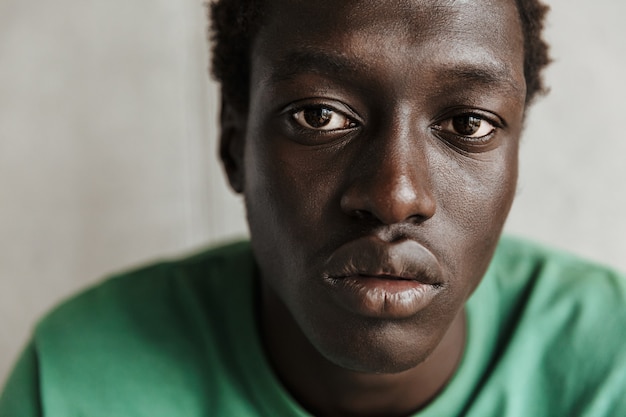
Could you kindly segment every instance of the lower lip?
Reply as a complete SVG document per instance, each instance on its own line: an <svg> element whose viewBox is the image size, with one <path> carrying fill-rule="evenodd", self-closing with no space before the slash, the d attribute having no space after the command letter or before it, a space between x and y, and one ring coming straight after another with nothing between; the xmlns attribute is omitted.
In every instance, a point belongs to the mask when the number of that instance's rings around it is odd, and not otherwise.
<svg viewBox="0 0 626 417"><path fill-rule="evenodd" d="M363 275L338 278L329 278L327 282L331 285L333 297L343 307L352 312L360 315L374 318L397 319L409 318L422 310L430 304L438 292L440 288L436 286L422 283L415 280L389 279Z"/></svg>

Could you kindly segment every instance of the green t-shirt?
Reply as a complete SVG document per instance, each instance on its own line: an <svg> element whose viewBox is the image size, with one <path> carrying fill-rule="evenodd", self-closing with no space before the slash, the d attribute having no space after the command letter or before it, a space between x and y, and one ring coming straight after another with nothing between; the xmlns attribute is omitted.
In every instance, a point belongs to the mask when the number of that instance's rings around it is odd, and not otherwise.
<svg viewBox="0 0 626 417"><path fill-rule="evenodd" d="M308 416L275 378L261 347L254 312L255 265L248 243L236 243L176 262L166 262L112 278L66 302L41 321L0 397L0 417L93 417ZM626 416L626 278L604 268L518 240L503 238L484 280L468 302L468 343L459 369L441 394L416 416L423 417L461 416L494 417Z"/></svg>

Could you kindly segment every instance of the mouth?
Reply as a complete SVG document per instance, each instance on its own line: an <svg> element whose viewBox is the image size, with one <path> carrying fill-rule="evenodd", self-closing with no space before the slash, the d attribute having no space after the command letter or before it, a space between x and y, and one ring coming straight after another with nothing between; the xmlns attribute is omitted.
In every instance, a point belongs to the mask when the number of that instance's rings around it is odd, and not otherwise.
<svg viewBox="0 0 626 417"><path fill-rule="evenodd" d="M326 272L323 280L330 292L331 296L338 305L353 313L368 317L386 319L401 319L411 317L426 308L443 288L441 269L437 260L431 252L415 241L407 240L391 243L368 237L349 242L333 253L326 265Z"/></svg>

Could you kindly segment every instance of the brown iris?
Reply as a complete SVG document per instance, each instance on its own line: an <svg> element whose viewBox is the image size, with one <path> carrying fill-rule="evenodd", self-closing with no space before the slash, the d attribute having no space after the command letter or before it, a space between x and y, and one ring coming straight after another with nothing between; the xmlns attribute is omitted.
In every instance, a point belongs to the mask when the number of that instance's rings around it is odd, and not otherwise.
<svg viewBox="0 0 626 417"><path fill-rule="evenodd" d="M457 133L466 136L470 136L476 133L479 129L482 123L482 119L478 117L470 115L463 115L461 116L457 116L452 119L453 127Z"/></svg>
<svg viewBox="0 0 626 417"><path fill-rule="evenodd" d="M318 108L314 108L306 109L303 112L303 116L305 120L311 127L316 128L320 128L326 126L331 120L333 114L333 110L323 107Z"/></svg>

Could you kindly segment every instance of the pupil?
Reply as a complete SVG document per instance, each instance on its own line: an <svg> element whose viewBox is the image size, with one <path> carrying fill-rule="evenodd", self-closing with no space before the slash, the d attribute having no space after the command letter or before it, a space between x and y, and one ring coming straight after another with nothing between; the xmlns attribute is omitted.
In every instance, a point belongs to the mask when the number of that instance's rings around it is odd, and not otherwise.
<svg viewBox="0 0 626 417"><path fill-rule="evenodd" d="M303 114L306 122L311 126L315 128L320 128L326 125L330 122L332 115L333 111L327 108L315 108L311 109L306 109Z"/></svg>
<svg viewBox="0 0 626 417"><path fill-rule="evenodd" d="M481 123L481 119L477 117L469 115L470 116L458 116L453 118L453 126L456 131L460 134L465 135L471 135L475 133L479 130Z"/></svg>

